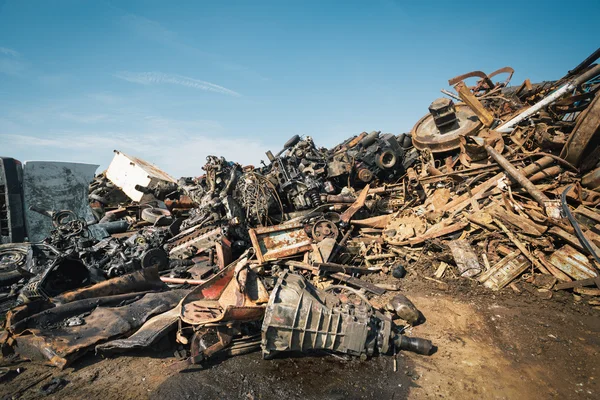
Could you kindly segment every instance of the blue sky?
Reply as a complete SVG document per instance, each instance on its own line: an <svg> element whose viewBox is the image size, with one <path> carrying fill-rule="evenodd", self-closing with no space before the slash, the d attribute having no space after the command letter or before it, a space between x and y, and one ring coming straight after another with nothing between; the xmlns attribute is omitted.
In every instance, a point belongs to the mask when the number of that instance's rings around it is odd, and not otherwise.
<svg viewBox="0 0 600 400"><path fill-rule="evenodd" d="M311 135L319 146L331 146L352 135L373 130L396 133L409 131L452 77L473 70L492 71L510 64L516 71L512 83L518 86L526 77L534 81L557 79L599 47L598 20L600 2L504 1L500 3L449 1L198 1L181 2L153 1L0 0L0 154L24 160L55 160L97 163L106 168L115 149L146 159L175 176L199 175L207 154L222 155L234 161L258 164L267 149L277 150L292 134Z"/></svg>

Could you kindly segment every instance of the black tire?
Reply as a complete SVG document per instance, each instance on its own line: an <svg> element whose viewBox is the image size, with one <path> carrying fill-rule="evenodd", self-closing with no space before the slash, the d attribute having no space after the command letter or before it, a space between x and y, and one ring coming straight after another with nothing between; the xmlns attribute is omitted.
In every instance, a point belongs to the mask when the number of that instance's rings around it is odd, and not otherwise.
<svg viewBox="0 0 600 400"><path fill-rule="evenodd" d="M300 140L300 136L299 135L295 135L289 139L284 145L284 148L287 149L292 147L296 145Z"/></svg>

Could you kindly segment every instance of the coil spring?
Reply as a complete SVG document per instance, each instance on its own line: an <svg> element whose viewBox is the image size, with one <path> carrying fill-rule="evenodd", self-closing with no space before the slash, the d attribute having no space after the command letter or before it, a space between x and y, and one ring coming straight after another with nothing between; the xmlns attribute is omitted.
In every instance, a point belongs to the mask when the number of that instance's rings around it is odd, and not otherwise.
<svg viewBox="0 0 600 400"><path fill-rule="evenodd" d="M321 205L321 201L319 193L315 191L311 191L309 194L309 197L311 201L313 207L317 207L317 206Z"/></svg>

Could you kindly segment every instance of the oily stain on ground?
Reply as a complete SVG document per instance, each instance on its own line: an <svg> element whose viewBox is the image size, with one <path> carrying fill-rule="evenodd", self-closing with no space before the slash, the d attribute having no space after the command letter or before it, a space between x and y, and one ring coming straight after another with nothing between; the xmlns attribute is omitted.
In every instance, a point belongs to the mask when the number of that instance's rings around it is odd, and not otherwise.
<svg viewBox="0 0 600 400"><path fill-rule="evenodd" d="M153 315L172 310L183 295L166 302L173 290L149 294L131 304L121 305L121 297L98 296L99 286L91 286L83 303L61 302L56 295L104 279L155 267L157 283L201 285L183 297L177 343L197 361L210 358L217 346L198 352L194 344L218 335L223 345L232 335L258 337L262 321L263 351L307 350L304 340L316 349L327 348L346 354L372 354L366 332L383 335L377 346L386 353L388 337L399 347L428 355L433 342L440 350L430 358L402 353L399 372L392 369L393 357L374 358L370 362L309 355L261 361L259 353L223 361L208 360L203 370L171 375L173 360L168 349L90 364L81 363L62 373L70 382L59 394L68 398L145 398L152 392L156 397L333 398L459 397L463 398L592 397L598 392L595 382L598 342L598 310L600 293L597 266L600 242L598 135L600 123L600 98L594 95L600 73L599 50L558 81L509 88L490 79L499 73L514 73L508 66L488 75L478 70L449 80L462 103L438 98L409 134L363 132L330 149L317 147L310 136L294 135L277 154L266 152L270 164L250 168L214 155L208 156L204 176L177 181L143 160L117 152L107 171L95 177L90 189L96 225L116 234L106 240L90 236L86 214L75 209L70 221L44 210L46 224L52 216L56 230L40 244L28 244L28 256L8 261L9 273L0 288L0 310L12 309L6 333L0 333L3 353L43 361L51 357L55 365L64 369L86 351L137 346L150 349L175 320L165 319L155 334L137 343L136 328L155 331ZM415 301L428 320L401 338L377 312L389 305L407 323L415 322L416 308L408 319L395 292L399 289ZM55 185L31 191L57 201L73 186L78 193L89 181L74 182L75 168L58 172ZM20 393L43 383L37 366L33 366L6 388ZM250 295L251 279L264 279L264 301ZM226 287L218 278L201 283L219 270L229 273ZM323 291L339 280L349 286L328 288L340 292L327 297ZM350 287L362 288L367 295L353 301ZM117 285L114 296L141 292ZM283 288L294 287L301 296L285 298ZM463 79L481 77L475 88L466 88ZM342 322L319 327L322 315ZM4 261L23 249L6 247ZM27 210L29 178L23 181L23 194ZM286 335L300 331L300 347ZM512 292L524 294L511 310ZM37 181L48 184L50 175L45 171ZM445 295L425 287L433 281ZM326 338L345 336L328 347ZM496 291L504 289L501 302L495 302ZM274 314L287 325L273 324ZM422 285L410 286L418 276ZM53 308L39 313L38 306Z"/></svg>
<svg viewBox="0 0 600 400"><path fill-rule="evenodd" d="M207 399L238 398L259 399L346 399L357 398L374 399L378 398L399 399L407 398L410 387L415 384L405 372L392 373L392 357L381 357L363 362L356 359L344 361L332 356L321 356L277 359L266 361L261 359L259 353L228 359L221 364L202 371L192 371L175 375L169 378L152 393L151 399L171 398L178 399L198 398Z"/></svg>
<svg viewBox="0 0 600 400"><path fill-rule="evenodd" d="M376 357L363 362L355 358L349 361L333 356L304 356L263 360L259 352L211 362L205 369L197 368L177 373L168 338L165 348L115 358L85 357L64 371L27 363L21 364L29 370L2 386L2 394L11 394L49 372L56 376L64 376L69 382L61 391L45 398L76 399L199 399L401 399L444 398L479 399L552 398L595 399L600 392L596 376L599 361L600 321L596 312L557 301L537 302L526 296L518 296L513 299L505 295L495 299L488 291L463 293L466 300L457 301L455 297L439 291L417 287L411 288L414 302L427 318L427 322L411 329L414 336L428 336L438 345L438 351L429 358L406 352L399 353L397 371L393 372L393 356ZM41 382L24 393L23 399L39 398Z"/></svg>
<svg viewBox="0 0 600 400"><path fill-rule="evenodd" d="M576 358L571 356L571 362L557 362L569 358L572 349L567 342L561 343L547 336L563 337L575 333L562 321L563 330L554 328L566 314L548 309L549 319L546 313L529 314L530 310L522 306L513 309L484 300L471 303L458 302L448 297L422 295L414 298L414 302L427 316L427 323L413 328L413 335L430 337L438 344L439 351L430 357L423 357L410 353L401 353L398 357L398 372L393 372L393 357L377 357L365 362L354 360L347 362L335 357L305 357L262 361L257 353L228 360L207 370L178 374L169 378L154 391L151 397L156 399L168 397L182 398L240 398L273 399L287 398L328 399L379 399L430 398L494 399L570 397L592 398L597 389L595 382L586 378L584 385L577 386L578 368ZM600 360L597 351L599 326L597 318L589 318L587 329L581 332L577 350L591 357L586 361L593 365ZM529 323L519 324L518 314L525 314ZM588 341L589 348L581 345Z"/></svg>

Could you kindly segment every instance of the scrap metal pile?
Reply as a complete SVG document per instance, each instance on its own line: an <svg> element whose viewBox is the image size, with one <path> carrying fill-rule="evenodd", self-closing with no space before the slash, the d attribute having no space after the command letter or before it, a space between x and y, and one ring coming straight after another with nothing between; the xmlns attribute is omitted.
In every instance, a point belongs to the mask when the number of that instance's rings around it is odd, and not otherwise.
<svg viewBox="0 0 600 400"><path fill-rule="evenodd" d="M216 354L233 355L260 349L266 358L285 351L328 351L363 357L406 349L429 355L434 349L430 341L404 335L406 328L424 320L415 306L397 288L406 274L444 284L463 279L474 280L495 291L507 286L550 298L554 290L572 290L577 299L598 307L600 251L600 146L600 66L593 64L600 55L600 49L558 81L508 86L514 70L506 67L487 75L479 70L449 80L456 92L442 91L447 97L435 100L410 133L363 132L330 149L317 147L312 137L295 135L258 167L244 166L217 156L208 156L201 176L176 180L143 160L117 152L109 168L92 181L88 197L96 220L89 222L66 210L37 210L52 219L54 230L44 242L0 245L1 306L7 311L2 351L64 367L90 349L106 355L130 349L149 347L174 329L186 363L200 363ZM506 75L505 81L495 82L496 75ZM464 81L477 79L472 87Z"/></svg>

